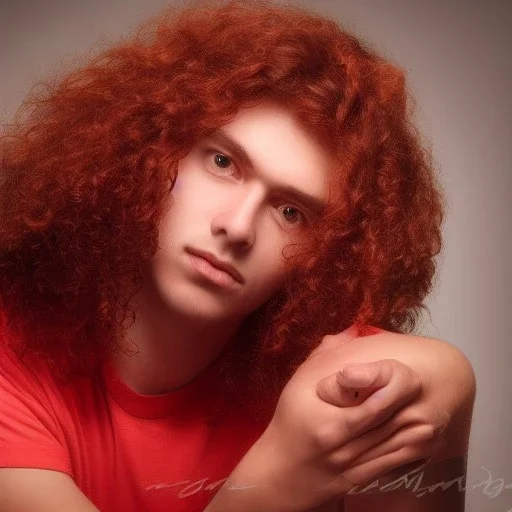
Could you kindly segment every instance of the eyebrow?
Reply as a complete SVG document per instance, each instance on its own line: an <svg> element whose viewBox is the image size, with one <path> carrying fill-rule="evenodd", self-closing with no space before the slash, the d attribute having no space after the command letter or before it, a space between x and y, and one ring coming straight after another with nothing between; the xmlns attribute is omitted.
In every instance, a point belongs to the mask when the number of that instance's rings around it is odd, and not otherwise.
<svg viewBox="0 0 512 512"><path fill-rule="evenodd" d="M246 166L254 170L255 167L249 155L243 146L230 136L221 127L206 138L215 141L222 145ZM299 203L300 203L313 213L319 216L326 208L326 203L321 199L295 188L291 186L277 186L274 188L281 193L289 196Z"/></svg>

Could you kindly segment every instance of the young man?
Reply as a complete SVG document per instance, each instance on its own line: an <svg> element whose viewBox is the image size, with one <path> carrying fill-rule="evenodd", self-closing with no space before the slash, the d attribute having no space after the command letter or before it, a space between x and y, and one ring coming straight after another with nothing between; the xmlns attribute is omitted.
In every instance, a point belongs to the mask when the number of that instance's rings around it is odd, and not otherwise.
<svg viewBox="0 0 512 512"><path fill-rule="evenodd" d="M52 94L38 100L30 119L4 139L0 197L0 283L2 343L0 365L0 509L11 512L56 510L293 511L340 503L348 490L414 461L460 457L467 452L475 380L466 358L447 343L399 334L411 330L434 273L433 258L440 248L441 202L427 158L409 125L402 74L328 20L296 10L257 3L236 2L196 8L160 18L158 28L114 49L63 80ZM436 503L460 509L463 493L451 491L423 501L406 492L378 495L379 503L397 510L421 510ZM346 497L347 508L374 506L375 494ZM352 376L338 373L347 363L371 363Z"/></svg>

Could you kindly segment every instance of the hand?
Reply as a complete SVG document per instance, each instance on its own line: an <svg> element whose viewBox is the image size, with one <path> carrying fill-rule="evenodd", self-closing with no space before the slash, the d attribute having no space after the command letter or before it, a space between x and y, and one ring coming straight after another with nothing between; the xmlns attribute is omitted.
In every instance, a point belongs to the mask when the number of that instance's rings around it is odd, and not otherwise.
<svg viewBox="0 0 512 512"><path fill-rule="evenodd" d="M361 453L357 458L351 460L350 465L343 473L343 478L355 487L367 483L369 474L387 473L407 462L421 461L421 466L427 463L436 450L444 444L442 434L449 422L450 416L447 411L440 410L428 402L424 403L417 399L411 402L395 414L379 429L372 430L344 445L344 449L349 453ZM376 383L382 380L381 371L392 372L386 365L403 364L395 360L381 360L381 365L369 364L347 365L342 372L322 379L317 386L317 393L325 402L342 407L353 406L355 402L364 400L375 391ZM409 464L409 471L420 464Z"/></svg>
<svg viewBox="0 0 512 512"><path fill-rule="evenodd" d="M323 342L298 369L283 390L274 415L267 429L228 479L228 484L235 487L255 486L254 493L274 495L275 510L286 511L306 510L347 492L358 482L348 481L342 476L351 466L351 462L393 433L386 423L390 417L421 393L421 380L406 365L394 360L377 361L368 366L375 372L371 386L361 378L351 380L339 372L339 361L327 356L331 337L326 337ZM363 481L375 478L383 472L411 461L411 454L399 454L366 466L364 471L358 475ZM425 428L414 433L414 441L427 440L432 434L431 429ZM361 394L356 398L349 390L361 388ZM330 379L322 379L332 371Z"/></svg>
<svg viewBox="0 0 512 512"><path fill-rule="evenodd" d="M383 331L376 335L359 338L352 343L344 342L342 334L331 337L331 350L327 358L358 365L381 358L396 358L416 372L422 379L422 393L389 420L404 425L398 432L354 461L352 468L361 464L362 460L373 460L383 453L413 449L420 457L429 459L420 465L417 461L386 472L377 479L373 478L356 488L354 496L347 496L341 509L410 511L415 510L464 510L464 494L456 486L424 496L420 499L404 485L399 493L379 493L378 489L384 484L397 480L412 470L421 475L425 482L435 483L464 475L466 468L465 457L468 451L472 411L476 393L476 381L474 372L466 356L454 346L440 340ZM411 443L405 438L410 430L423 425L430 425L434 430L434 438L426 443ZM331 505L315 509L324 512L333 512L339 508L340 496ZM332 390L332 379L325 379L319 386ZM458 466L456 470L447 470L446 461L451 465L455 462ZM351 479L350 470L344 473L347 478ZM364 492L365 488L373 489L370 493ZM352 476L353 481L357 481L357 476Z"/></svg>
<svg viewBox="0 0 512 512"><path fill-rule="evenodd" d="M342 333L330 337L330 348L323 354L327 358L359 365L383 357L393 357L400 360L420 376L422 383L422 393L393 417L389 424L390 428L394 425L396 433L387 440L352 462L354 466L394 451L414 449L421 458L428 458L433 461L462 456L467 453L471 418L476 391L476 382L473 370L467 358L455 347L441 340L384 332L376 335L358 339L353 343L346 343L346 336ZM422 426L427 426L433 430L433 442L411 446L410 437L411 431ZM332 380L328 378L319 383L319 394L327 387L332 387Z"/></svg>

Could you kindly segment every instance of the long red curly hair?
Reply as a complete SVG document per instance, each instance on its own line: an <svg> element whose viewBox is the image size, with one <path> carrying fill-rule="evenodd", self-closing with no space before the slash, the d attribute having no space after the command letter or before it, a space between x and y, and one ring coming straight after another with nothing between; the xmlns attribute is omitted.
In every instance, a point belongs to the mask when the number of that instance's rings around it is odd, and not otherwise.
<svg viewBox="0 0 512 512"><path fill-rule="evenodd" d="M434 256L440 251L443 204L429 154L411 122L411 102L405 87L404 73L334 22L298 8L278 6L267 2L234 1L230 2L202 2L182 10L166 11L131 39L112 48L29 100L30 116L5 132L1 148L0 201L0 305L20 352L46 359L54 367L70 375L97 369L121 339L127 322L134 317L129 303L142 281L142 267L157 251L159 219L177 174L177 165L198 139L231 120L240 108L271 98L287 106L310 133L323 141L339 162L333 201L323 218L312 243L296 260L296 274L285 289L246 320L229 364L228 379L240 389L242 381L268 385L269 374L286 378L325 334L341 331L349 325L373 325L397 332L411 332L435 275Z"/></svg>

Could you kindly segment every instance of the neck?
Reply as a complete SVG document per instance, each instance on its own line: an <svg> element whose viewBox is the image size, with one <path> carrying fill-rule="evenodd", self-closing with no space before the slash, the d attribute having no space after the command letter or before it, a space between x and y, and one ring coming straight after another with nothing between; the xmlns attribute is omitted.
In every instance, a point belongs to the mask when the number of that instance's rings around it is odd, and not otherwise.
<svg viewBox="0 0 512 512"><path fill-rule="evenodd" d="M137 294L133 302L136 313L136 320L128 329L124 344L125 350L119 351L114 355L113 362L122 380L137 393L151 395L160 394L175 390L191 381L215 361L228 345L232 342L241 323L240 319L222 320L199 319L190 314L179 311L164 303L157 293L146 286Z"/></svg>

